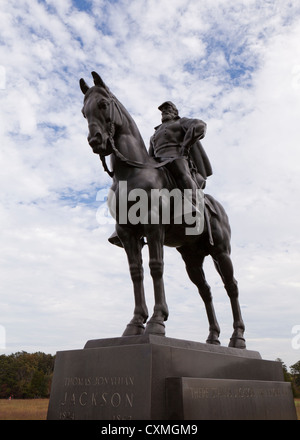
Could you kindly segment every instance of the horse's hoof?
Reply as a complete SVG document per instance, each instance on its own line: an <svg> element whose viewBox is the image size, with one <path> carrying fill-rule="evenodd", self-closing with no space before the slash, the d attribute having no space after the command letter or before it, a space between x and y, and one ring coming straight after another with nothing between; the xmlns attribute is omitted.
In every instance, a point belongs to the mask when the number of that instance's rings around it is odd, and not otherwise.
<svg viewBox="0 0 300 440"><path fill-rule="evenodd" d="M220 345L220 342L218 336L219 338L219 334L218 334L214 332L210 332L206 341L207 344L216 345Z"/></svg>
<svg viewBox="0 0 300 440"><path fill-rule="evenodd" d="M227 346L234 348L242 349L246 349L246 343L244 338L240 337L232 337L230 340L229 345Z"/></svg>
<svg viewBox="0 0 300 440"><path fill-rule="evenodd" d="M141 324L137 324L129 323L126 328L122 335L123 336L134 336L143 335L145 331L145 327Z"/></svg>
<svg viewBox="0 0 300 440"><path fill-rule="evenodd" d="M206 342L207 344L216 345L221 345L219 340L217 339L207 339Z"/></svg>
<svg viewBox="0 0 300 440"><path fill-rule="evenodd" d="M145 333L148 334L152 334L161 336L165 336L165 326L163 322L155 321L151 321L151 320L147 323Z"/></svg>

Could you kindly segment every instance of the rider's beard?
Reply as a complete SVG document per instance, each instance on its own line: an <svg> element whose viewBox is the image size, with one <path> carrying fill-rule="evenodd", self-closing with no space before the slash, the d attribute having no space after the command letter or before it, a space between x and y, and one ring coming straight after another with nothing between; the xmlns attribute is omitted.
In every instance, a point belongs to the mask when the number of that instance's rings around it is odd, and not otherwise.
<svg viewBox="0 0 300 440"><path fill-rule="evenodd" d="M166 122L171 120L174 119L174 114L172 113L163 113L162 116L161 120L163 121L161 122Z"/></svg>

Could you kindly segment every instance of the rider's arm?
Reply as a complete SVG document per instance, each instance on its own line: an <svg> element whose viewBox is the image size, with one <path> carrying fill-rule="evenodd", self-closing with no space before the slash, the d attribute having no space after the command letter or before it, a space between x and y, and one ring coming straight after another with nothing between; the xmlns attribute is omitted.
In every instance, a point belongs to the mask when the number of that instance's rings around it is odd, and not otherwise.
<svg viewBox="0 0 300 440"><path fill-rule="evenodd" d="M148 151L149 156L154 157L154 150L152 138L151 136L150 141L150 145Z"/></svg>
<svg viewBox="0 0 300 440"><path fill-rule="evenodd" d="M185 135L182 144L182 150L184 151L188 151L191 146L195 144L195 142L203 138L204 138L206 131L206 123L201 120L195 119L193 119L181 118L181 122L183 130L185 131Z"/></svg>

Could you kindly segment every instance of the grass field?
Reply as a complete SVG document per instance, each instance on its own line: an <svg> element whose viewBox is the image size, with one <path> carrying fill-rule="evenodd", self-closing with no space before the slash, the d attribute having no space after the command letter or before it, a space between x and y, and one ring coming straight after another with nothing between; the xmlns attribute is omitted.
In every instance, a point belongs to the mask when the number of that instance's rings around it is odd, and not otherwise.
<svg viewBox="0 0 300 440"><path fill-rule="evenodd" d="M46 420L49 401L49 399L14 399L10 400L4 399L0 399L0 420Z"/></svg>
<svg viewBox="0 0 300 440"><path fill-rule="evenodd" d="M300 420L300 399L295 399L295 405L296 407L298 420Z"/></svg>
<svg viewBox="0 0 300 440"><path fill-rule="evenodd" d="M27 399L23 400L15 399L12 400L0 399L0 420L46 420L49 400L47 399ZM300 399L295 399L295 403L297 411L298 419L300 421Z"/></svg>

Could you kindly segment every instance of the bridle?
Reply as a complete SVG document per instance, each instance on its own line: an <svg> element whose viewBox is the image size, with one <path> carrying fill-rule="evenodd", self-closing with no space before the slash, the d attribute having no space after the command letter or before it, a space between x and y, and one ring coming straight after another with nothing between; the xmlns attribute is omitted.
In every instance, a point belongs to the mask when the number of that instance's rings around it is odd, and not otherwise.
<svg viewBox="0 0 300 440"><path fill-rule="evenodd" d="M117 111L120 117L122 126L123 120L123 115L119 105L115 98L112 96L108 99L109 111L109 115L108 122L109 120L108 137L108 141L109 139L111 149L114 154L120 161L125 163L130 166L137 168L158 168L162 167L168 163L172 162L176 158L168 158L164 161L157 163L153 162L144 163L128 159L116 148L114 140L115 128L116 124L116 120L115 116ZM114 176L114 171L110 171L106 163L105 155L99 155L104 170L112 179Z"/></svg>

